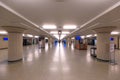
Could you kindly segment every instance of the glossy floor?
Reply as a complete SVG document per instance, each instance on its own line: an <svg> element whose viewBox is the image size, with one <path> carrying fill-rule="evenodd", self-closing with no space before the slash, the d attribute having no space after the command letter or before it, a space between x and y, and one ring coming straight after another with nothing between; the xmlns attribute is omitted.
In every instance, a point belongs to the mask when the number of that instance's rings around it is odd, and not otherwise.
<svg viewBox="0 0 120 80"><path fill-rule="evenodd" d="M38 49L38 46L34 45L35 46L30 46L24 47L23 61L18 62L10 63L7 62L7 55L8 51L6 50L0 50L0 80L120 80L120 65L119 63L120 59L120 55L119 51L116 51L117 57L117 65L112 65L108 63L104 62L100 62L94 59L90 56L89 49L87 51L85 50L76 50L72 47L66 47L64 44L64 47L61 43L60 47L58 44L56 47L51 47L51 48L47 46L45 49Z"/></svg>

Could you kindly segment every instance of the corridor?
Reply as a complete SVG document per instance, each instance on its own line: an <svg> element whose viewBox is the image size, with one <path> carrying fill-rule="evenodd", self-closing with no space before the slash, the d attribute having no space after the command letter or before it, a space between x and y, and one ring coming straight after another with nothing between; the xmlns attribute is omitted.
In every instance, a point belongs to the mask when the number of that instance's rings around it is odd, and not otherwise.
<svg viewBox="0 0 120 80"><path fill-rule="evenodd" d="M104 62L100 62L94 59L90 56L89 49L88 51L84 50L74 50L73 46L71 47L67 47L66 45L60 44L60 47L59 45L51 47L48 47L48 46L44 49L39 49L37 45L28 46L24 47L24 52L23 57L24 57L23 61L16 62L10 63L7 62L7 53L8 53L7 49L3 50L0 50L0 80L119 80L120 76L120 66L119 64L115 65L111 65L110 63Z"/></svg>

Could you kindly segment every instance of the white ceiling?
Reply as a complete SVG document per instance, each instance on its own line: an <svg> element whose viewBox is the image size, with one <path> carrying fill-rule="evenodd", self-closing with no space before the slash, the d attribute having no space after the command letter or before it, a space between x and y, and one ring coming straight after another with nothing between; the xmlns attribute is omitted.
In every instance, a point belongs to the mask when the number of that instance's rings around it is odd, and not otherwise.
<svg viewBox="0 0 120 80"><path fill-rule="evenodd" d="M37 29L38 28L38 29L42 27L42 25L47 24L53 24L57 25L58 29L61 29L63 32L62 26L66 24L73 24L77 25L80 29L76 31L72 30L66 30L72 32L71 36L72 35L76 35L81 34L80 32L82 32L82 34L84 34L83 32L90 29L91 26L97 27L99 25L103 26L103 24L107 22L110 26L109 20L110 21L112 21L119 17L120 17L118 12L117 14L117 11L113 12L114 14L110 14L110 16L105 15L103 14L102 16L101 14L106 10L110 8L112 6L117 4L120 0L0 0L2 3L3 4L9 7L10 9L7 9L9 10L11 9L14 10L13 14L9 13L11 12L4 12L4 14L0 14L0 24L1 26L7 24L7 25L11 25L15 24L18 26L23 26L23 24L27 24L31 29L31 26ZM22 17L18 16L16 18L15 12L19 13ZM97 20L92 21L94 20L93 19L100 14L101 16L98 18L100 19L96 18ZM47 33L41 30L37 32L42 32L39 34L45 33L48 35ZM0 7L0 11L5 10L2 7L4 7L5 6ZM81 31L81 27L85 29ZM51 31L52 30L47 30L47 32ZM115 17L115 18L111 17L114 15ZM6 20L8 20L8 23L6 23ZM117 10L120 11L119 7ZM11 14L12 16L11 18L10 16ZM90 33L93 31L89 31ZM86 23L91 22L88 24ZM9 14L9 18L8 17ZM25 25L24 27L26 27ZM21 24L22 22L22 25ZM88 25L85 25L86 24ZM36 27L37 25L37 28ZM87 28L89 29L86 29Z"/></svg>

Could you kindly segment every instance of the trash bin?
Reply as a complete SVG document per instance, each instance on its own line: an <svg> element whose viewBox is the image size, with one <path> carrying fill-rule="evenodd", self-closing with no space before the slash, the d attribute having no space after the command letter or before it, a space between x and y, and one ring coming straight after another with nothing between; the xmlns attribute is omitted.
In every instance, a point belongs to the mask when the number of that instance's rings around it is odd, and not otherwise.
<svg viewBox="0 0 120 80"><path fill-rule="evenodd" d="M96 53L95 53L96 51L96 47L91 47L90 50L90 55L94 57L96 57Z"/></svg>

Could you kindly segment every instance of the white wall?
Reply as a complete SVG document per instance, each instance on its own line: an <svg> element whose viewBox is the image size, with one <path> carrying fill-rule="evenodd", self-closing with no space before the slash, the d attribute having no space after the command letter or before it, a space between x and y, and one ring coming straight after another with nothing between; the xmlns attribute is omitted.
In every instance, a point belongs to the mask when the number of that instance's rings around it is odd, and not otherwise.
<svg viewBox="0 0 120 80"><path fill-rule="evenodd" d="M4 41L3 39L4 37L8 37L9 36L4 36L0 35L0 49L4 48L8 48L8 41Z"/></svg>
<svg viewBox="0 0 120 80"><path fill-rule="evenodd" d="M114 38L114 44L115 44L117 49L119 49L119 40L118 42L119 38L116 34L116 36L114 35L115 36L110 36Z"/></svg>

